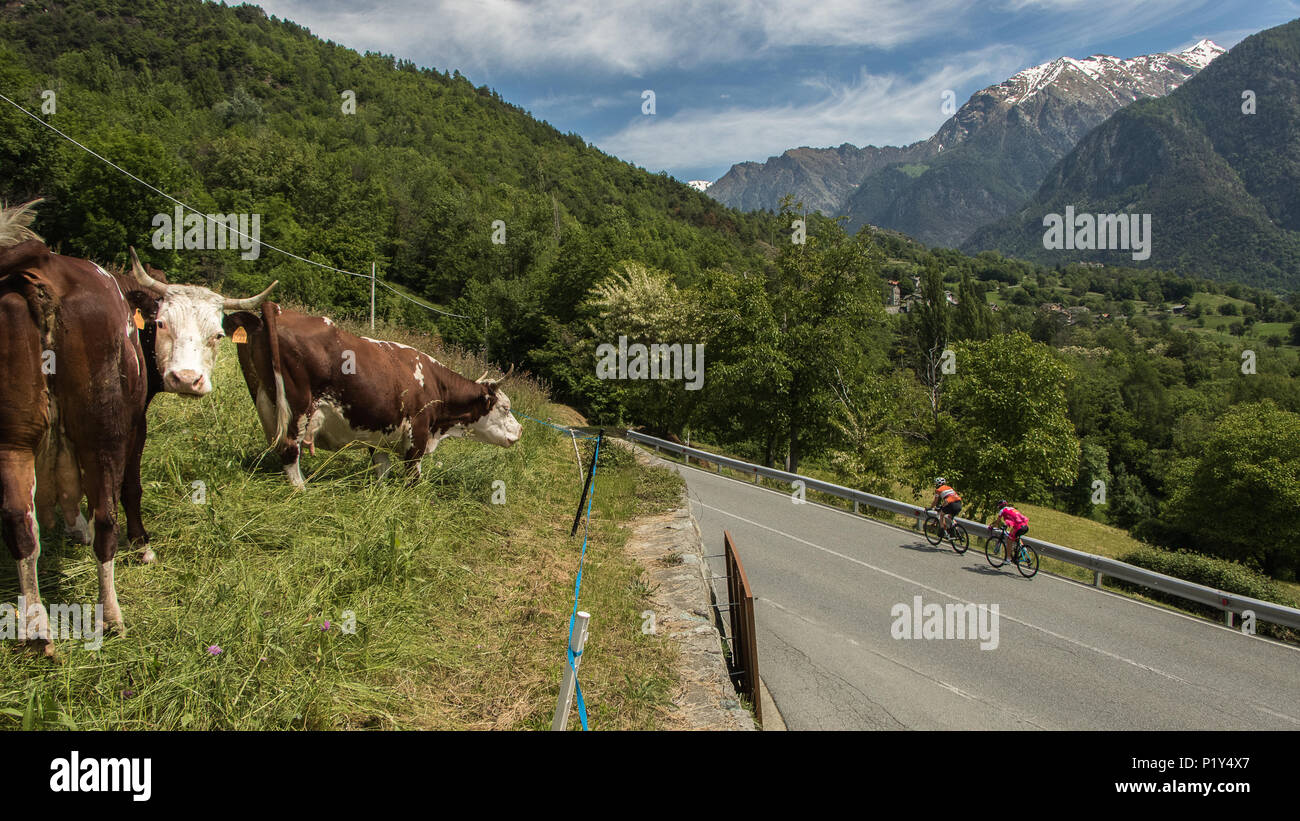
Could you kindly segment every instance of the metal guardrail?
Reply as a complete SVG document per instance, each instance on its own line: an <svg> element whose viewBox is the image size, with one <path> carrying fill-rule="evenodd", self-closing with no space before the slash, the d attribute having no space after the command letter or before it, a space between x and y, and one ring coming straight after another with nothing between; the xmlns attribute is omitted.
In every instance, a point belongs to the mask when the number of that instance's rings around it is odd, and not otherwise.
<svg viewBox="0 0 1300 821"><path fill-rule="evenodd" d="M724 557L727 574L728 608L731 633L731 656L733 667L732 677L737 679L737 691L749 697L757 722L762 725L762 710L755 626L753 595L730 532L724 530Z"/></svg>
<svg viewBox="0 0 1300 821"><path fill-rule="evenodd" d="M1109 576L1224 611L1226 623L1231 626L1233 616L1250 610L1256 619L1300 630L1300 609L1224 591L1142 568L1103 556L1088 553L1027 536L1023 539L1043 556L1088 569L1094 573L1094 585L1100 587L1103 576ZM717 465L719 474L723 466L752 477L755 484L760 477L789 483L799 481L805 488L852 501L856 513L861 505L919 519L925 515L925 508L816 479L723 456L629 430L625 435L628 440L681 455L688 463L691 458ZM957 518L973 534L986 528L986 524Z"/></svg>

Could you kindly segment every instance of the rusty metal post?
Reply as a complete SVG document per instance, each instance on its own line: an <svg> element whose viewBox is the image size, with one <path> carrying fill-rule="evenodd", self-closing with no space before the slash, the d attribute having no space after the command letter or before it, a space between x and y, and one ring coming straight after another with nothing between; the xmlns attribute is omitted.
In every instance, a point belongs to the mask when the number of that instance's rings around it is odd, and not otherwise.
<svg viewBox="0 0 1300 821"><path fill-rule="evenodd" d="M762 723L761 691L754 618L753 595L730 533L724 530L724 551L726 558L729 605L728 609L731 632L731 658L734 676L739 679L738 691L750 698L757 722Z"/></svg>

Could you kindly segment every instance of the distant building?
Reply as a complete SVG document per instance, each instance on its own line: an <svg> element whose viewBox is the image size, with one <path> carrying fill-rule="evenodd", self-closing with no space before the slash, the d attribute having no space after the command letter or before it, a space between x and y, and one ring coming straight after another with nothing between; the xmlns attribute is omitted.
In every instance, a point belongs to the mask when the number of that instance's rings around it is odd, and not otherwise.
<svg viewBox="0 0 1300 821"><path fill-rule="evenodd" d="M909 313L914 305L922 301L922 296L917 292L913 292L900 299L897 308L891 309L887 304L887 311L891 313ZM950 306L954 306L958 304L958 300L954 297L950 291L945 291L945 301Z"/></svg>
<svg viewBox="0 0 1300 821"><path fill-rule="evenodd" d="M1091 313L1090 309L1085 306L1074 306L1066 307L1058 303L1044 303L1039 306L1039 310L1044 313L1053 314L1060 314L1064 316L1067 325L1073 325L1077 323L1082 315Z"/></svg>
<svg viewBox="0 0 1300 821"><path fill-rule="evenodd" d="M892 308L891 313L897 313L901 302L901 292L899 280L890 280L886 282L885 291L884 302L887 309Z"/></svg>

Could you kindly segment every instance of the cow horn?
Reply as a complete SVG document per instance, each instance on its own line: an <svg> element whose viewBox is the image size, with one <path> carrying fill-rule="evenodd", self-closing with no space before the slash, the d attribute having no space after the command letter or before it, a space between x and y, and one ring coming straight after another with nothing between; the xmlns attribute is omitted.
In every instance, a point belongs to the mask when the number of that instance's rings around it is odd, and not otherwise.
<svg viewBox="0 0 1300 821"><path fill-rule="evenodd" d="M133 273L136 280L145 290L159 298L165 297L167 290L167 286L157 281L148 275L141 264L133 247L129 247Z"/></svg>
<svg viewBox="0 0 1300 821"><path fill-rule="evenodd" d="M474 381L477 383L483 383L487 381L488 374L490 373L490 370L485 370L479 378Z"/></svg>
<svg viewBox="0 0 1300 821"><path fill-rule="evenodd" d="M252 297L240 299L230 298L225 298L223 305L224 310L253 310L260 306L263 301L267 298L272 290L278 283L277 279L266 289L258 295Z"/></svg>

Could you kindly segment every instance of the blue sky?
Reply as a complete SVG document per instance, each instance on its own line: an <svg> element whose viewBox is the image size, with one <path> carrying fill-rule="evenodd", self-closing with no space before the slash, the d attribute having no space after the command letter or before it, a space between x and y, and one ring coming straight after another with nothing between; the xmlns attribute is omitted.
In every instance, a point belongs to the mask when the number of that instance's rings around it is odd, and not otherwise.
<svg viewBox="0 0 1300 821"><path fill-rule="evenodd" d="M1300 17L1300 2L1284 0L852 0L605 0L392 0L261 0L267 12L309 27L315 34L361 51L379 51L442 70L458 69L477 85L485 85L564 132L576 132L604 150L653 172L666 171L680 180L717 179L735 162L764 159L800 145L901 145L930 136L946 118L941 108L945 89L955 92L958 106L976 91L1026 68L1065 55L1079 58L1101 53L1124 57L1186 48L1204 37L1228 48L1250 34ZM655 93L655 114L643 114L643 91Z"/></svg>

